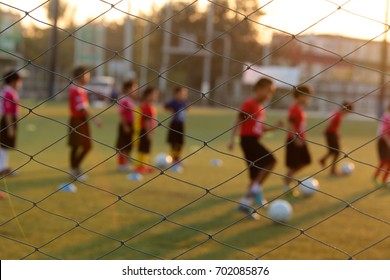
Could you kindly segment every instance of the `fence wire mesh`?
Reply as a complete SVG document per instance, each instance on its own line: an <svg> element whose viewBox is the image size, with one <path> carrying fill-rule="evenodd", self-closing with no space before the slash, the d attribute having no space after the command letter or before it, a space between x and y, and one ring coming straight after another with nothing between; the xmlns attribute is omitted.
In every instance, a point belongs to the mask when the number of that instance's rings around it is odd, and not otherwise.
<svg viewBox="0 0 390 280"><path fill-rule="evenodd" d="M388 204L389 189L385 184L375 188L371 180L376 169L388 174L387 167L377 167L376 144L382 136L377 131L387 100L388 72L386 52L388 46L381 41L390 29L386 20L372 17L367 8L367 14L352 8L357 1L312 1L319 7L327 6L321 13L315 13L312 6L294 18L293 13L286 21L297 21L302 16L304 22L293 31L262 21L267 9L283 8L287 1L186 1L154 3L147 12L135 12L128 7L129 1L88 1L81 14L82 21L66 1L1 1L0 60L4 70L11 65L17 73L27 72L21 92L20 117L14 122L19 126L18 146L10 149L13 168L1 175L0 232L1 259L266 259L386 259L390 257ZM140 181L130 181L122 174L114 172L117 156L122 152L113 145L117 126L117 112L121 98L93 90L89 96L97 105L103 97L104 106L93 109L89 120L103 119L103 130L93 129L90 139L93 147L84 164L83 174L91 177L85 181L69 172L67 139L71 133L66 104L69 88L76 83L70 70L81 64L88 65L88 71L98 76L109 73L119 82L130 76L139 82L140 92L152 85L160 88L162 101L167 101L171 88L180 86L189 89L187 129L185 133L186 147L182 160L184 173L173 173L170 167L158 167L153 160L144 163L155 170ZM242 77L249 74L266 76L275 81L279 88L273 99L265 106L272 120L287 119L287 105L291 103L293 91L300 84L312 85L315 90L309 110L308 143L314 154L312 166L294 178L294 189L298 189L303 177L318 178L321 186L312 198L287 197L293 190L283 190L285 137L288 128L265 123L278 131L262 140L279 162L264 189L269 204L278 199L288 199L293 206L293 218L285 222L272 222L265 207L253 207L251 211L260 215L260 221L251 220L251 215L241 215L236 211L248 180L247 174L250 167L239 150L230 151L226 148L229 136L234 128L233 120L240 112L240 105L248 96L250 89L242 84ZM331 110L343 108L346 98L355 106L346 122L348 126L340 157L336 163L353 162L357 168L352 175L335 178L327 176L333 164L321 166L317 164L317 155L326 151L322 131L334 114ZM311 30L331 23L336 17L357 19L380 28L364 39L347 38L340 35L313 35ZM156 134L154 153L167 150L164 138L176 114L163 112L155 119L157 126L145 134ZM298 67L302 72L299 82L264 71L270 65ZM64 193L57 186L64 184L77 184L78 192ZM130 159L136 164L140 162L134 147ZM258 37L263 38L273 33L269 42L259 43ZM255 30L254 41L246 39ZM350 24L338 20L339 25ZM344 39L346 48L340 49ZM13 42L18 42L18 47L12 47ZM298 6L304 2L295 1Z"/></svg>

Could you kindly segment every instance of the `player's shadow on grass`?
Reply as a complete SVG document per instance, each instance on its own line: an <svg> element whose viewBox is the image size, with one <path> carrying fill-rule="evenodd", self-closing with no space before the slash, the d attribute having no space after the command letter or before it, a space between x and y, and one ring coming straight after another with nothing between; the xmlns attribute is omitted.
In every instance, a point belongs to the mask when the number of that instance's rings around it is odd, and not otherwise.
<svg viewBox="0 0 390 280"><path fill-rule="evenodd" d="M61 251L51 254L58 255L62 258L68 258L68 256L84 254L81 258L91 259L89 258L97 258L100 256L91 256L89 252L93 252L96 247L102 248L107 247L107 252L115 248L109 248L113 242L119 245L118 236L125 236L124 241L129 240L126 244L135 248L141 251L145 251L144 258L150 258L150 254L156 256L156 252L147 252L153 250L153 243L160 252L160 245L166 241L172 242L170 248L175 248L180 243L180 249L187 247L190 240L196 236L202 236L205 240L209 239L207 233L201 232L221 227L221 223L225 226L226 221L232 222L228 219L232 212L226 211L212 211L214 207L219 208L222 204L227 203L225 199L202 199L194 204L181 210L164 220L163 216L157 215L153 218L137 222L110 232L105 232L101 231L107 238L99 239L98 241L94 240L80 244L74 244ZM210 213L222 213L218 216L212 215L208 215L209 221L205 222L204 218L199 222L193 224L179 221L195 215L200 211L205 212L210 211ZM182 222L183 226L177 225L177 229L164 231L153 234L153 232L156 228L168 224L175 227L175 223L180 224ZM166 252L162 252L161 258L167 258ZM131 258L132 254L127 252L125 258ZM161 251L169 251L169 246L167 247ZM145 247L151 247L152 249L142 249ZM140 255L135 249L134 254ZM132 251L129 247L128 251ZM147 236L145 239L143 236Z"/></svg>
<svg viewBox="0 0 390 280"><path fill-rule="evenodd" d="M154 257L166 259L179 258L186 259L186 252L190 253L191 258L202 259L229 259L229 255L233 253L243 253L246 257L251 259L262 253L254 252L252 248L279 237L285 236L290 239L301 234L300 230L264 221L268 218L262 217L260 221L256 221L246 218L235 210L237 205L230 203L226 212L219 209L226 200L220 198L217 202L213 199L199 202L174 214L166 220L159 216L120 228L103 234L108 237L72 245L61 251L50 254L64 258L72 258L75 254L78 259L104 258L105 259L154 259ZM293 219L289 223L298 228L302 224L312 221L338 211L346 207L345 203L338 201ZM192 223L178 222L195 214L200 211L208 211L210 215L203 216L201 220ZM366 191L351 195L344 200L351 201L367 194ZM198 247L206 246L212 243L219 246L212 246L212 250L200 249L201 253L197 253ZM115 236L127 236L125 245L116 240ZM227 234L230 229L222 230L230 225L235 234L231 235ZM250 226L248 231L246 223L255 223L259 226ZM213 235L220 230L226 238L219 234ZM259 212L266 216L264 209ZM168 225L168 230L160 228ZM93 251L100 255L91 255ZM99 253L95 251L99 247ZM209 238L208 233L213 237Z"/></svg>

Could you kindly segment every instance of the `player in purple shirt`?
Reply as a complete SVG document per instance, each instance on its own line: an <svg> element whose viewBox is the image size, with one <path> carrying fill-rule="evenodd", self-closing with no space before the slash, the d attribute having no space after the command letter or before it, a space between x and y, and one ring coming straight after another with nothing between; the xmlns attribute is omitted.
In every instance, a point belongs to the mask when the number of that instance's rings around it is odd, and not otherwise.
<svg viewBox="0 0 390 280"><path fill-rule="evenodd" d="M167 141L170 145L171 149L171 155L173 159L174 163L179 163L181 158L182 150L184 144L185 118L185 110L187 106L187 102L186 102L188 95L188 90L183 87L177 87L174 91L174 95L172 99L167 102L164 107L172 113L172 116L168 134Z"/></svg>

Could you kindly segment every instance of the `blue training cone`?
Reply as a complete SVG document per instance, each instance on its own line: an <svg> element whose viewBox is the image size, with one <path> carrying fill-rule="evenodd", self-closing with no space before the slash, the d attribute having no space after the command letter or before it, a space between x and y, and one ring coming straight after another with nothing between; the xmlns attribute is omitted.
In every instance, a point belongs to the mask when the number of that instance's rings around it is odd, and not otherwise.
<svg viewBox="0 0 390 280"><path fill-rule="evenodd" d="M77 191L77 187L74 184L70 183L66 183L59 186L59 191L64 192L75 192Z"/></svg>
<svg viewBox="0 0 390 280"><path fill-rule="evenodd" d="M127 177L128 180L133 181L141 181L143 178L141 174L137 173L130 173Z"/></svg>
<svg viewBox="0 0 390 280"><path fill-rule="evenodd" d="M212 166L221 167L223 165L223 161L220 159L212 159L210 162L210 163Z"/></svg>

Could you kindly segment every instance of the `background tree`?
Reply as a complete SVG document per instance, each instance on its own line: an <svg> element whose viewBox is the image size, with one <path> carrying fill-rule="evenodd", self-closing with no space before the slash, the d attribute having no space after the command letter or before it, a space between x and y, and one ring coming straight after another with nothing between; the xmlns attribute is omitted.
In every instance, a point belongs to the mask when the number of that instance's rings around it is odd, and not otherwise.
<svg viewBox="0 0 390 280"><path fill-rule="evenodd" d="M212 83L211 88L216 86L222 75L224 70L228 77L238 74L242 71L244 62L254 62L260 60L262 55L262 49L259 42L260 35L258 22L262 13L257 10L259 6L256 0L242 1L238 4L233 4L232 1L223 0L219 0L209 4L214 6L213 30L214 28L213 40L211 44L207 44L205 48L213 50L211 78ZM199 49L201 45L206 44L206 26L208 13L207 9L202 10L197 6L184 2L171 2L172 16L172 31L173 35L171 44L176 47L181 41L181 35L188 33L195 35L196 42L191 43L195 49ZM198 55L199 53L195 52L192 54L171 54L170 59L170 66L174 67L168 72L168 79L175 83L183 84L195 89L200 89L202 81L204 57ZM160 27L151 34L151 53L149 59L149 67L157 71L161 66L162 50L163 30ZM158 26L166 20L169 7L167 3L159 10L151 10L149 15L142 16L147 17ZM157 74L152 71L149 71L151 80ZM225 53L227 47L226 44L230 44L231 48L228 54ZM228 69L223 69L227 60L229 65ZM167 25L162 24L163 28Z"/></svg>

